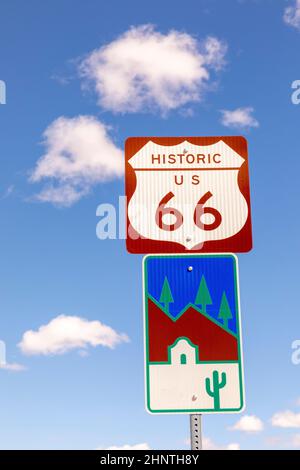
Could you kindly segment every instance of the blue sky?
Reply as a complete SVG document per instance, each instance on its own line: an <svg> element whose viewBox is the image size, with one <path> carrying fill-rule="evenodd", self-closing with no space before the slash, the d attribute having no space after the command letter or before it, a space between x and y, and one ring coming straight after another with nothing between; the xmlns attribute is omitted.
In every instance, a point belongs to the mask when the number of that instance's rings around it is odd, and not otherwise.
<svg viewBox="0 0 300 470"><path fill-rule="evenodd" d="M291 362L291 342L300 337L298 285L299 281L299 131L300 107L291 103L291 83L299 77L300 13L290 9L284 16L285 8L297 6L295 1L263 0L200 0L143 2L55 0L47 2L10 0L1 3L0 56L0 77L7 85L7 104L0 106L0 209L1 213L0 314L0 337L7 345L7 362L26 366L22 371L0 370L0 446L4 449L90 449L146 443L153 449L189 448L186 443L189 433L188 416L150 416L144 409L142 312L142 256L127 254L124 240L99 240L96 236L96 207L102 203L117 203L125 188L119 161L124 140L131 135L223 135L246 134L249 145L254 247L252 252L239 256L246 399L246 415L254 416L264 422L264 429L255 421L256 433L249 433L249 420L234 431L229 430L241 417L237 415L203 417L207 445L225 446L237 442L241 448L280 448L300 445L300 406L300 367ZM223 56L213 65L207 56L205 68L211 74L205 85L195 84L202 98L199 102L192 99L163 113L164 89L130 113L126 112L129 104L113 95L110 81L105 95L98 96L78 73L78 66L90 51L112 43L132 26L138 27L152 23L159 34L166 36L172 30L189 35L198 43L212 36L217 38ZM84 166L71 176L52 174L52 179L63 193L59 204L40 202L38 194L50 199L58 194L42 192L48 183L49 168L42 168L34 183L28 180L37 168L37 160L48 152L42 144L44 131L59 117L75 118L79 115L92 116L93 131L98 135L107 126L102 145L114 142L114 165L108 168L101 162L99 173ZM131 341L120 340L113 349L101 345L87 348L88 356L78 347L64 353L25 354L17 345L28 330L36 330L61 315L83 318L110 326L118 334L126 334ZM227 122L220 110L234 111L240 108L243 115L227 114ZM60 122L64 134L69 121Z"/></svg>

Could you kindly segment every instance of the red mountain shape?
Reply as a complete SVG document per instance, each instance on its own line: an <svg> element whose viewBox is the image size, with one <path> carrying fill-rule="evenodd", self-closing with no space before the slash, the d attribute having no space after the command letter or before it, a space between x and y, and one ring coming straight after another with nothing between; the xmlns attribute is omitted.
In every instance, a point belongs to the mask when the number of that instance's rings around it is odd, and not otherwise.
<svg viewBox="0 0 300 470"><path fill-rule="evenodd" d="M172 345L178 337L188 337L193 344L198 346L199 356L200 361L238 361L238 345L236 337L229 333L223 328L212 321L208 317L196 310L191 305L175 322L166 314L150 299L148 299L148 324L149 346L149 358L150 362L168 362L168 346Z"/></svg>

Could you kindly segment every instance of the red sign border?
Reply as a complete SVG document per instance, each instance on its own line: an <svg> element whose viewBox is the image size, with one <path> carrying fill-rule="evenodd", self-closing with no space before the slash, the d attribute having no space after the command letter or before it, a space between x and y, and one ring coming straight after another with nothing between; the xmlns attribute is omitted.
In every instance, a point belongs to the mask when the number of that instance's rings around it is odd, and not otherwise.
<svg viewBox="0 0 300 470"><path fill-rule="evenodd" d="M252 231L249 176L248 155L248 149L247 140L242 136L220 136L216 137L128 137L125 143L125 193L127 197L127 207L136 187L136 175L128 160L140 150L150 140L159 145L176 145L186 141L192 144L205 146L214 144L222 140L240 155L245 160L240 169L238 177L238 183L240 191L244 196L248 205L249 212L247 221L241 230L233 236L222 240L209 241L205 242L200 250L192 250L186 249L183 245L173 242L160 241L142 238L131 227L130 231L133 236L129 237L128 233L130 222L127 215L127 228L126 247L128 252L132 254L161 253L187 253L185 254L235 252L240 253L249 252L252 248Z"/></svg>

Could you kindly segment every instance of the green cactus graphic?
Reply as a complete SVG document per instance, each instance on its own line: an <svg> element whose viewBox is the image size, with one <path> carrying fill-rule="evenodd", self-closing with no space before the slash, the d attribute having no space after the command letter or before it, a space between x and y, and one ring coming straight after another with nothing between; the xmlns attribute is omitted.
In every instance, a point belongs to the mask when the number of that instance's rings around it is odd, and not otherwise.
<svg viewBox="0 0 300 470"><path fill-rule="evenodd" d="M224 372L221 373L221 381L219 381L219 372L215 370L214 372L213 370L213 375L212 380L213 386L212 390L210 384L211 380L207 377L205 380L206 388L206 393L214 399L214 409L216 410L220 410L220 389L226 386L226 373Z"/></svg>

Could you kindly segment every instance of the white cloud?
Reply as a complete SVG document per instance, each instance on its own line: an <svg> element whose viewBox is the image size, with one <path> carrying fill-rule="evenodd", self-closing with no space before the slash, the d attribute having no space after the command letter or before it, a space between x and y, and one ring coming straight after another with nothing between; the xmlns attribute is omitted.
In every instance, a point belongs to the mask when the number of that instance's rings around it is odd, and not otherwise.
<svg viewBox="0 0 300 470"><path fill-rule="evenodd" d="M95 450L131 450L150 450L150 448L148 444L146 443L139 443L141 444L128 445L126 444L122 446L113 446L105 448L99 447Z"/></svg>
<svg viewBox="0 0 300 470"><path fill-rule="evenodd" d="M87 357L89 356L89 352L87 350L83 349L84 350L79 350L78 353L79 356L83 358Z"/></svg>
<svg viewBox="0 0 300 470"><path fill-rule="evenodd" d="M89 192L90 186L88 188L81 189L68 184L60 184L56 186L48 185L39 192L35 197L35 199L41 202L49 202L55 205L60 206L68 207L75 203L79 200Z"/></svg>
<svg viewBox="0 0 300 470"><path fill-rule="evenodd" d="M26 370L26 367L20 364L16 363L1 363L0 365L0 369L16 372L22 371Z"/></svg>
<svg viewBox="0 0 300 470"><path fill-rule="evenodd" d="M226 45L215 37L207 37L201 44L189 34L173 30L165 34L156 31L153 26L148 24L132 28L116 39L100 48L93 51L82 61L79 67L79 72L84 81L84 85L90 82L94 85L98 98L99 105L105 109L123 113L159 109L163 115L168 111L182 106L188 103L199 101L208 85L210 77L210 70L219 70L224 64L224 58L227 49Z"/></svg>
<svg viewBox="0 0 300 470"><path fill-rule="evenodd" d="M297 29L300 29L300 0L293 0L293 4L285 8L284 14L283 18L285 23Z"/></svg>
<svg viewBox="0 0 300 470"><path fill-rule="evenodd" d="M272 416L271 421L272 425L276 427L287 428L300 428L300 413L295 413L289 410L284 411L276 413Z"/></svg>
<svg viewBox="0 0 300 470"><path fill-rule="evenodd" d="M255 433L260 432L264 429L264 425L261 419L253 415L246 415L242 417L235 423L235 425L229 428L230 430L235 431L240 431L250 433Z"/></svg>
<svg viewBox="0 0 300 470"><path fill-rule="evenodd" d="M37 162L30 176L30 182L40 182L46 180L47 186L36 196L37 200L44 202L51 202L57 205L68 206L76 202L90 191L93 185L116 178L121 177L123 173L123 160L122 151L113 142L108 133L108 128L93 116L78 116L73 118L61 117L52 122L43 134L44 139L45 153Z"/></svg>
<svg viewBox="0 0 300 470"><path fill-rule="evenodd" d="M0 198L1 200L4 199L8 198L13 192L15 188L14 189L14 185L9 185L6 189L3 194Z"/></svg>
<svg viewBox="0 0 300 470"><path fill-rule="evenodd" d="M269 436L265 437L264 441L267 446L270 447L270 446L273 448L279 448L285 445L286 439L285 437L276 435L277 436L272 435L274 436Z"/></svg>
<svg viewBox="0 0 300 470"><path fill-rule="evenodd" d="M60 315L52 320L47 324L40 327L37 331L29 330L24 333L21 341L18 345L22 352L27 355L49 355L62 354L70 350L78 348L81 349L85 348L89 345L95 347L101 345L112 349L120 343L129 341L127 335L118 333L110 327L101 323L100 321L90 321L86 319L75 316Z"/></svg>
<svg viewBox="0 0 300 470"><path fill-rule="evenodd" d="M300 434L295 434L292 438L291 440L291 444L293 447L300 448Z"/></svg>
<svg viewBox="0 0 300 470"><path fill-rule="evenodd" d="M246 129L252 127L258 127L259 123L253 116L254 109L251 107L241 107L234 110L222 110L220 111L222 115L221 122L224 126L229 127L242 129Z"/></svg>
<svg viewBox="0 0 300 470"><path fill-rule="evenodd" d="M267 445L277 449L283 449L300 448L300 433L292 435L288 435L270 436L265 439L265 441Z"/></svg>
<svg viewBox="0 0 300 470"><path fill-rule="evenodd" d="M240 450L240 445L237 443L232 443L222 446L218 445L208 437L203 437L202 445L204 450Z"/></svg>
<svg viewBox="0 0 300 470"><path fill-rule="evenodd" d="M227 445L225 450L240 450L240 444L238 443L232 443Z"/></svg>

